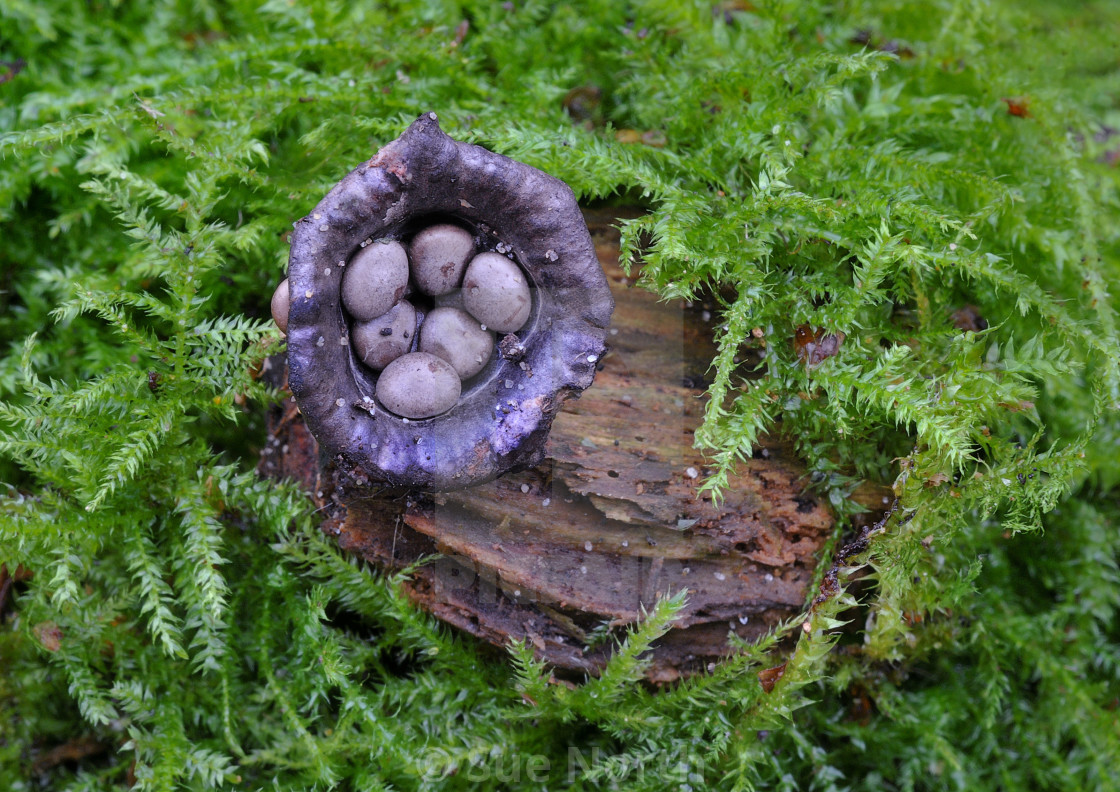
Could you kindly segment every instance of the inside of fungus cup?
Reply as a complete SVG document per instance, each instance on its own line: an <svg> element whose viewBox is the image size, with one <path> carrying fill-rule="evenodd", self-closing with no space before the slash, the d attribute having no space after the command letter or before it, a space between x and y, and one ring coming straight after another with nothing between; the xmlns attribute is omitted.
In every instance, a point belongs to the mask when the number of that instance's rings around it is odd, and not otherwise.
<svg viewBox="0 0 1120 792"><path fill-rule="evenodd" d="M475 222L459 216L444 214L426 214L409 218L397 227L388 229L377 239L369 239L370 245L387 238L396 241L409 250L413 239L419 232L436 225L446 224L460 227L470 233L474 241L474 250L468 259L468 264L481 253L494 253L504 256L515 264L528 285L530 300L529 316L514 333L522 345L528 345L536 332L541 311L540 286L533 273L523 264L523 253L505 241L501 232L484 222ZM498 346L507 333L494 332L494 345L488 362L478 373L462 380L459 398L448 410L426 418L408 419L414 423L432 420L453 412L461 404L474 398L480 393L493 390L492 383L498 376L508 377L507 366L514 365L504 359ZM389 410L377 399L376 392L380 372L364 364L360 359L351 339L348 358L350 373L370 413L380 413L399 420L402 416ZM402 298L412 304L418 315L410 352L417 352L420 333L424 320L437 306L437 298L423 293L416 285L410 258L409 292ZM350 339L356 320L348 314L340 299L338 305L340 329L346 339ZM348 267L365 245L359 244L346 259Z"/></svg>

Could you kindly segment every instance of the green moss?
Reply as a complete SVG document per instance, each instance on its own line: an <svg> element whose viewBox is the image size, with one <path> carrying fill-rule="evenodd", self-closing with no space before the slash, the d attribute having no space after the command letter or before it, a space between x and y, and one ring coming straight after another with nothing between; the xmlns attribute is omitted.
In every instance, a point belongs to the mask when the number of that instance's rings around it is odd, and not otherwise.
<svg viewBox="0 0 1120 792"><path fill-rule="evenodd" d="M925 789L1107 789L1120 758L1116 500L1120 339L1110 287L1119 277L1117 5L1010 2L630 3L102 3L7 1L0 9L0 408L0 562L36 573L18 586L0 633L0 785L14 789L209 788L287 789L662 788ZM285 232L348 170L432 108L450 133L536 165L567 181L583 200L639 200L650 213L622 224L625 258L641 262L643 283L667 297L717 300L720 332L701 444L712 456L714 490L764 431L789 436L843 518L853 510L846 496L864 478L894 484L899 509L838 560L834 595L708 675L656 694L640 686L641 652L669 623L680 601L662 602L603 677L574 690L552 684L524 646L502 663L412 609L393 580L355 565L318 533L311 507L296 489L259 481L250 471L269 394L249 373L276 339L265 306L286 264ZM801 325L845 337L836 354L810 367L798 359L793 339ZM101 747L78 762L34 766L52 747L87 736ZM961 333L952 314L971 305L988 328ZM756 672L788 661L774 692L763 694ZM757 371L736 364L747 346L767 353ZM788 658L774 651L782 636L800 636Z"/></svg>

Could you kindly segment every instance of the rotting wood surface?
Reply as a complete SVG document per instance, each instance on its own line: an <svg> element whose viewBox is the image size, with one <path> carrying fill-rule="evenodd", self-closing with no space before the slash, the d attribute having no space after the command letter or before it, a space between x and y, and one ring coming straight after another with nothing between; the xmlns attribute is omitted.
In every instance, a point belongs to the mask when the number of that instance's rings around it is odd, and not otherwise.
<svg viewBox="0 0 1120 792"><path fill-rule="evenodd" d="M399 569L435 552L441 557L416 569L404 587L416 604L452 625L500 647L526 638L557 671L596 673L607 660L622 627L633 622L662 595L688 588L687 604L673 628L656 645L647 675L661 683L703 669L729 651L730 633L750 642L803 608L819 552L834 523L828 510L805 490L805 475L787 446L771 441L740 467L719 504L697 493L706 473L702 455L693 448L693 433L701 422L705 374L715 353L710 325L700 306L690 309L633 286L618 265L617 213L588 212L587 220L617 304L608 347L592 387L566 405L555 420L544 464L464 491L434 495L379 491L358 472L319 467L318 449L290 400L274 408L270 417L270 441L261 458L261 472L302 482L327 516L321 528L347 550L385 569Z"/></svg>

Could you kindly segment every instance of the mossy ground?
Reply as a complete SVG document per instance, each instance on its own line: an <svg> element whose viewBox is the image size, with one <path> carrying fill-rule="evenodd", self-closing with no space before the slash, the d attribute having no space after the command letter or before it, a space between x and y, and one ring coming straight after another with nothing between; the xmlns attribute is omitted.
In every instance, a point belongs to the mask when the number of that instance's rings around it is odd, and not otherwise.
<svg viewBox="0 0 1120 792"><path fill-rule="evenodd" d="M0 513L0 562L35 573L12 589L0 634L0 787L63 789L541 789L1110 789L1120 762L1118 343L1113 286L1120 274L1120 81L1117 3L951 2L389 2L101 2L5 0L0 9L0 475L8 484ZM409 607L392 580L356 566L315 531L315 517L297 489L259 481L251 471L269 394L250 374L277 341L266 305L286 265L286 232L337 180L421 112L436 109L447 132L533 164L567 181L582 199L641 203L650 213L623 225L625 255L642 255L645 283L668 297L717 295L721 332L702 443L712 454L714 488L763 430L790 437L842 517L849 516L848 493L865 477L893 484L901 506L838 571L841 590L769 641L670 691L641 686L641 651L668 623L679 601L663 602L600 678L573 689L551 684L523 646L501 662ZM800 325L846 336L836 355L806 367L791 340ZM758 328L768 342L764 369L745 373L733 362ZM987 323L962 333L952 315L968 305ZM765 694L756 673L786 661L784 676ZM780 636L799 635L792 656L767 654Z"/></svg>

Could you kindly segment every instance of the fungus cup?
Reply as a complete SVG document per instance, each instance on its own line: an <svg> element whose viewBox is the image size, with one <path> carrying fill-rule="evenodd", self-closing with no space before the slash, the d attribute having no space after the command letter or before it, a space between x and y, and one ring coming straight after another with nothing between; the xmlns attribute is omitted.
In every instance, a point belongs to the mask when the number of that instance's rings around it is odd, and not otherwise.
<svg viewBox="0 0 1120 792"><path fill-rule="evenodd" d="M308 216L296 223L289 261L290 305L287 312L289 386L326 461L382 484L436 490L459 489L541 461L549 428L562 403L591 385L604 344L614 303L572 191L562 182L534 168L470 144L454 141L440 130L435 113L428 113L336 185ZM473 241L472 259L483 257L503 273L500 285L528 302L501 317L502 343L477 372L456 371L439 357L406 350L380 373L362 361L352 341L361 317L378 328L389 319L353 316L350 296L343 307L343 289L351 267L392 251L399 272L397 247L413 253L412 278L433 268L416 250L452 248L460 273L466 261L463 231ZM421 334L425 315L443 301L424 296L457 286L451 283L425 284L409 300L428 299L416 304ZM403 296L398 274L389 278L387 311ZM431 383L411 382L421 368L438 381L438 394L431 393ZM355 306L373 298L363 293L353 300ZM461 385L454 401L446 396Z"/></svg>

